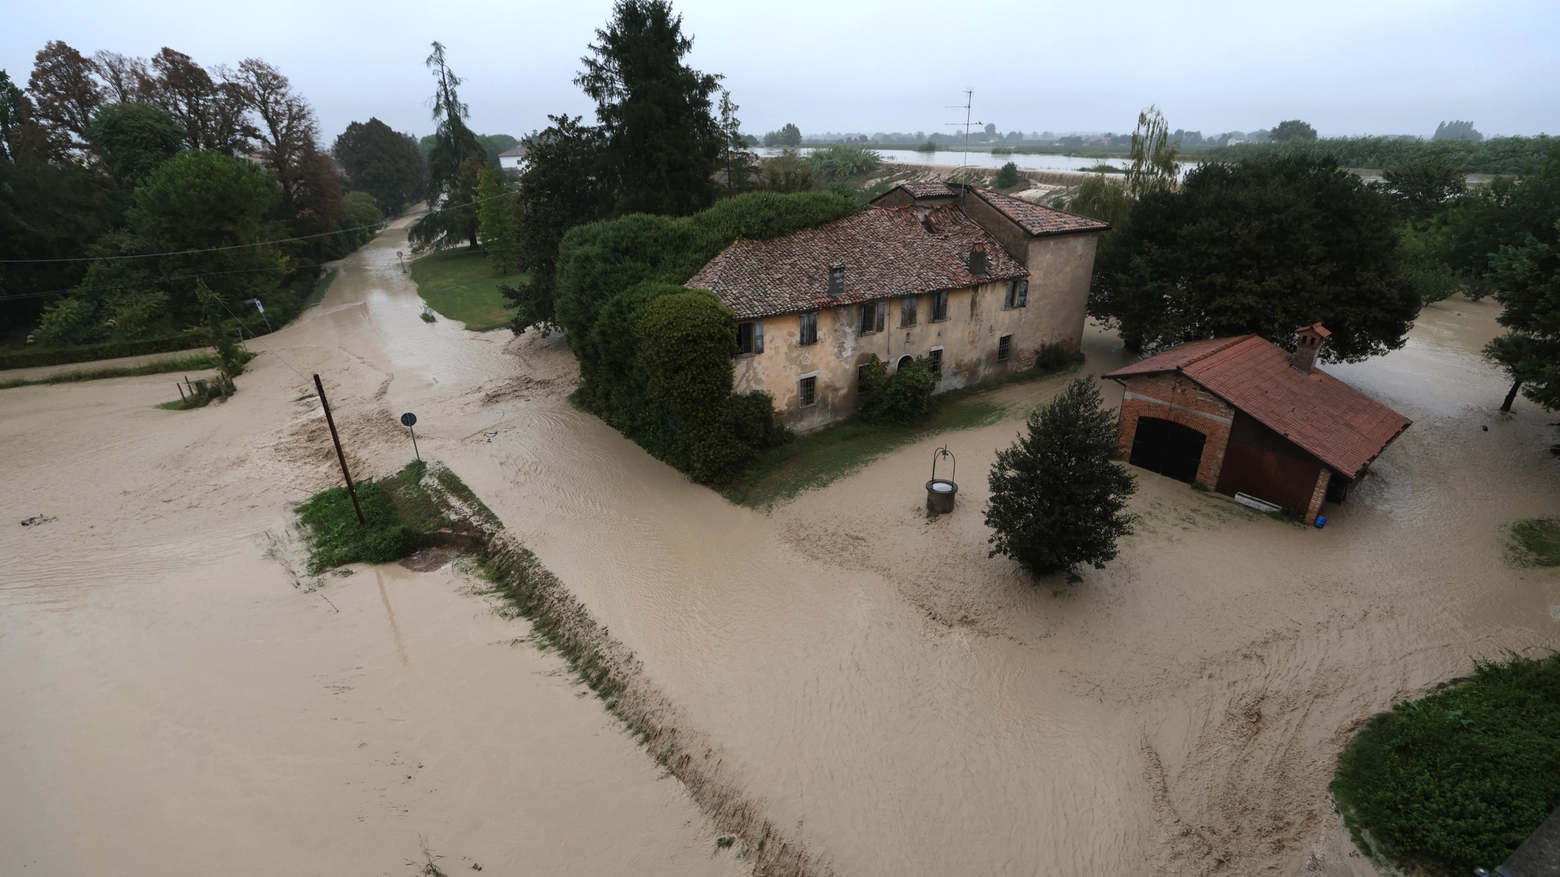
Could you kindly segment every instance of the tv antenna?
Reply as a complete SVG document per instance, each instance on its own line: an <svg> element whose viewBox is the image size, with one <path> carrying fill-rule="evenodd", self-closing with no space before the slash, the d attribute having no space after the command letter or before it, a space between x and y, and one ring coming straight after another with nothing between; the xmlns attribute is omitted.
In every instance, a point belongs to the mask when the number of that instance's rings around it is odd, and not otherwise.
<svg viewBox="0 0 1560 877"><path fill-rule="evenodd" d="M962 108L966 110L966 118L964 122L944 123L949 126L958 127L962 125L964 129L964 146L960 178L961 187L960 192L961 209L964 199L964 188L968 183L968 175L967 171L968 163L970 129L972 125L985 125L978 121L972 121L972 104L973 88L968 88L964 90L966 97L966 103L962 105L952 105L945 107L956 109Z"/></svg>

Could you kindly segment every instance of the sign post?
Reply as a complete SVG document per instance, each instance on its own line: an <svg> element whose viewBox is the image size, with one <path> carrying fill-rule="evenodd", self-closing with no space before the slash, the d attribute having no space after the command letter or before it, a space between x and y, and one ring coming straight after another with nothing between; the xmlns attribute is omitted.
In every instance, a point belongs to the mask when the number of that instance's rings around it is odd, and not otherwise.
<svg viewBox="0 0 1560 877"><path fill-rule="evenodd" d="M415 414L408 412L401 415L400 422L409 429L414 447L414 453L420 463L421 461L415 438L415 431L413 428L417 420Z"/></svg>
<svg viewBox="0 0 1560 877"><path fill-rule="evenodd" d="M406 272L403 256L403 252L397 249L396 254L404 275Z"/></svg>

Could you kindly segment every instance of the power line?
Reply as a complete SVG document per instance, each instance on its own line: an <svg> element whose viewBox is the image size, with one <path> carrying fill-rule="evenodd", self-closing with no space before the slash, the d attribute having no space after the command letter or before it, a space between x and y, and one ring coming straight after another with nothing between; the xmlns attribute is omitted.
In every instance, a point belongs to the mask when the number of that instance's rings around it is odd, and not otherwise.
<svg viewBox="0 0 1560 877"><path fill-rule="evenodd" d="M7 301L50 296L79 292L103 291L148 286L152 284L209 277L262 272L285 271L285 268L271 267L163 277L121 284L74 288L43 292L22 293L14 295L0 296L0 301ZM320 266L297 266L303 268Z"/></svg>
<svg viewBox="0 0 1560 877"><path fill-rule="evenodd" d="M225 251L307 240L366 229L378 229L383 224L373 224L341 229L329 232L258 242L200 249L144 254L129 254L109 256L50 259L10 259L0 260L0 264L32 264L88 262L186 255ZM452 206L428 211L427 215L447 212L515 194L507 192Z"/></svg>

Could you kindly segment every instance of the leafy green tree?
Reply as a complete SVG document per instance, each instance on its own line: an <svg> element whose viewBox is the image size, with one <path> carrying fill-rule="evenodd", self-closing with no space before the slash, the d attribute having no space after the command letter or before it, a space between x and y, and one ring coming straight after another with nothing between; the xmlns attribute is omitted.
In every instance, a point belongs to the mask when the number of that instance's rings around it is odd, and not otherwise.
<svg viewBox="0 0 1560 877"><path fill-rule="evenodd" d="M510 327L517 335L534 326L546 332L557 325L555 299L560 243L571 228L608 217L612 194L599 170L604 143L600 129L582 124L579 117L549 116L552 126L527 138L528 157L518 183L518 266L529 275L523 285L499 287L516 313Z"/></svg>
<svg viewBox="0 0 1560 877"><path fill-rule="evenodd" d="M787 149L779 156L766 159L762 164L760 172L760 187L770 191L782 193L792 193L808 191L816 188L816 176L811 164L794 150Z"/></svg>
<svg viewBox="0 0 1560 877"><path fill-rule="evenodd" d="M202 281L198 280L195 287L195 293L213 346L217 355L221 375L229 382L243 371L243 362L236 339L236 334L228 330L226 313L228 309L222 299Z"/></svg>
<svg viewBox="0 0 1560 877"><path fill-rule="evenodd" d="M369 241L376 235L384 220L384 214L380 211L372 197L366 192L352 191L342 197L342 208L341 233L333 239L328 258L333 259L344 258Z"/></svg>
<svg viewBox="0 0 1560 877"><path fill-rule="evenodd" d="M496 168L500 166L499 155L519 144L519 139L511 135L505 134L485 134L476 136L477 142L482 148L489 164Z"/></svg>
<svg viewBox="0 0 1560 877"><path fill-rule="evenodd" d="M802 142L802 134L797 126L793 123L787 123L778 130L766 133L763 138L763 146L768 147L798 148Z"/></svg>
<svg viewBox="0 0 1560 877"><path fill-rule="evenodd" d="M1132 209L1133 201L1124 183L1103 173L1089 175L1080 186L1078 193L1067 205L1067 210L1109 223L1114 230L1124 226ZM1114 234L1113 230L1106 235Z"/></svg>
<svg viewBox="0 0 1560 877"><path fill-rule="evenodd" d="M1333 332L1326 354L1330 360L1354 361L1401 347L1420 306L1417 288L1404 269L1391 203L1332 161L1299 155L1280 155L1232 164L1205 164L1190 172L1178 190L1147 192L1133 204L1126 225L1103 244L1090 297L1090 313L1118 329L1129 349L1157 348L1197 339L1255 333L1281 344L1292 344L1295 327L1321 321Z"/></svg>
<svg viewBox="0 0 1560 877"><path fill-rule="evenodd" d="M382 212L388 215L396 214L406 205L420 199L423 190L424 164L415 139L410 135L397 132L376 118L371 117L367 123L352 122L335 141L331 150L347 173L349 188L368 193Z"/></svg>
<svg viewBox="0 0 1560 877"><path fill-rule="evenodd" d="M477 190L479 217L479 239L484 250L488 261L493 268L506 276L518 266L518 249L517 232L511 200L506 195L500 172L495 167L485 165L479 170L480 180Z"/></svg>
<svg viewBox="0 0 1560 877"><path fill-rule="evenodd" d="M886 365L874 354L866 366L861 379L861 400L857 409L861 419L869 423L913 424L925 418L930 410L932 395L938 380L927 357L919 357L889 373Z"/></svg>
<svg viewBox="0 0 1560 877"><path fill-rule="evenodd" d="M1407 219L1423 219L1444 210L1467 193L1466 171L1443 156L1430 155L1384 170L1381 186L1391 199L1401 215Z"/></svg>
<svg viewBox="0 0 1560 877"><path fill-rule="evenodd" d="M1270 140L1274 142L1283 142L1292 140L1313 141L1317 140L1317 133L1312 126L1302 120L1288 120L1280 123L1270 132Z"/></svg>
<svg viewBox="0 0 1560 877"><path fill-rule="evenodd" d="M1498 322L1509 330L1506 334L1493 340L1487 348L1486 355L1504 367L1514 382L1501 408L1508 412L1519 387L1528 398L1550 410L1560 408L1560 218L1542 239L1529 235L1521 244L1504 246L1492 257L1490 275L1496 286L1495 298L1504 306Z"/></svg>
<svg viewBox="0 0 1560 877"><path fill-rule="evenodd" d="M185 131L164 111L155 105L140 103L111 103L98 107L86 131L87 140L120 185L127 188L134 186L164 162L180 151Z"/></svg>
<svg viewBox="0 0 1560 877"><path fill-rule="evenodd" d="M683 63L694 42L680 30L682 21L666 0L617 0L607 27L599 30L575 82L597 103L596 115L604 137L602 169L615 179L614 210L618 215L638 212L685 215L707 207L715 198L713 174L721 157L725 137L712 111L719 77L698 72Z"/></svg>
<svg viewBox="0 0 1560 877"><path fill-rule="evenodd" d="M1117 420L1114 410L1106 409L1093 379L1076 379L1052 402L1036 410L1029 418L1026 433L1010 448L999 451L989 476L990 496L986 510L986 524L994 529L989 555L1005 554L1034 576L1063 571L1075 576L1079 567L1088 563L1098 569L1118 555L1117 540L1131 533L1135 517L1125 512L1127 499L1136 489L1135 479L1117 462Z"/></svg>
<svg viewBox="0 0 1560 877"><path fill-rule="evenodd" d="M1470 141L1475 143L1483 141L1483 135L1474 128L1474 123L1470 121L1454 121L1448 122L1442 121L1433 136L1431 141L1456 140Z"/></svg>
<svg viewBox="0 0 1560 877"><path fill-rule="evenodd" d="M719 103L720 125L723 137L722 160L727 190L745 190L751 187L756 171L755 157L748 149L748 137L741 133L741 124L736 114L739 108L731 99L729 92L723 89Z"/></svg>
<svg viewBox="0 0 1560 877"><path fill-rule="evenodd" d="M1126 187L1134 200L1151 191L1167 191L1173 189L1178 177L1177 148L1169 139L1168 123L1156 106L1151 106L1141 112L1131 141L1130 164L1126 176Z"/></svg>
<svg viewBox="0 0 1560 877"><path fill-rule="evenodd" d="M14 160L13 152L10 143L13 132L24 122L24 113L27 102L23 91L13 83L5 70L0 69L0 160L10 161Z"/></svg>
<svg viewBox="0 0 1560 877"><path fill-rule="evenodd" d="M1009 189L1017 187L1021 179L1016 163L1007 161L999 170L994 179L995 187L1001 189Z"/></svg>
<svg viewBox="0 0 1560 877"><path fill-rule="evenodd" d="M434 145L427 158L428 180L427 189L430 206L435 209L420 219L408 232L413 244L419 248L451 246L464 239L474 248L478 245L476 211L466 208L474 199L478 170L469 163L474 159L477 167L486 163L485 151L465 122L470 109L460 101L457 89L463 82L448 66L443 45L435 41L425 66L434 71L436 90L431 102L433 118L438 121Z"/></svg>

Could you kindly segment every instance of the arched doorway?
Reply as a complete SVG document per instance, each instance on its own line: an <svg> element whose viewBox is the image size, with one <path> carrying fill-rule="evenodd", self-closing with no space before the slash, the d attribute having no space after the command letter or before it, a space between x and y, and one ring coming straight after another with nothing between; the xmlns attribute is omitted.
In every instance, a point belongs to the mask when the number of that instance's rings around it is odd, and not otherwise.
<svg viewBox="0 0 1560 877"><path fill-rule="evenodd" d="M1149 417L1138 417L1130 459L1130 464L1188 483L1195 481L1207 436L1192 428L1164 419Z"/></svg>
<svg viewBox="0 0 1560 877"><path fill-rule="evenodd" d="M913 362L913 357L909 355L903 355L898 361L896 365L896 371L901 370L907 365Z"/></svg>

